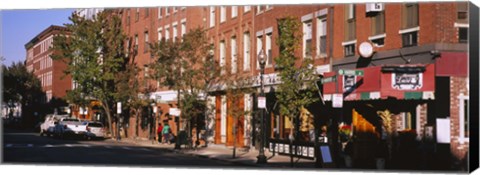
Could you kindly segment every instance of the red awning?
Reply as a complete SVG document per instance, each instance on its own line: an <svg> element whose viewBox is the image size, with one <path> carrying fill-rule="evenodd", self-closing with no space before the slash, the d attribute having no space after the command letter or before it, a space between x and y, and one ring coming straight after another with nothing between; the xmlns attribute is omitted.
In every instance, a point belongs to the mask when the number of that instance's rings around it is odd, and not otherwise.
<svg viewBox="0 0 480 175"><path fill-rule="evenodd" d="M324 83L323 87L325 100L331 100L332 94L344 94L344 101L361 100L386 99L390 97L401 99L434 99L435 81L435 64L429 64L427 65L401 65L379 66L356 69L355 70L363 71L363 76L343 75L339 75L338 72L329 72L324 74L324 78L332 77L336 76L336 81L327 83Z"/></svg>

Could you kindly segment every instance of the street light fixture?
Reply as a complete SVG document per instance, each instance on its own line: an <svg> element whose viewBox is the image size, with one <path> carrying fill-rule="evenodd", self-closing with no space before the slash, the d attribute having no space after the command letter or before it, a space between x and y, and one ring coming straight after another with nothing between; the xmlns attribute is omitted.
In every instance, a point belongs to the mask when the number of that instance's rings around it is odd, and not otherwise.
<svg viewBox="0 0 480 175"><path fill-rule="evenodd" d="M265 133L264 114L264 108L260 109L261 128L260 131L260 145L259 154L257 157L257 163L260 164L267 163L267 159L264 152ZM266 60L265 59L265 54L263 49L261 49L257 57L260 67L261 70L260 75L260 82L261 86L260 97L264 98L264 89L263 78Z"/></svg>

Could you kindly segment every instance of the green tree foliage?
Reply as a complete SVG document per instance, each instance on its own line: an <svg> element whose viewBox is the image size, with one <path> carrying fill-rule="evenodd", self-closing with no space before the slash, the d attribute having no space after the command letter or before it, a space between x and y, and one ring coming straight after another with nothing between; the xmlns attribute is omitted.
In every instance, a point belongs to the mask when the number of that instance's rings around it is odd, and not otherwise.
<svg viewBox="0 0 480 175"><path fill-rule="evenodd" d="M295 51L300 48L301 38L300 28L301 24L298 19L292 17L288 17L278 20L279 33L279 37L276 44L280 47L280 55L275 59L277 68L280 68L279 75L282 82L278 87L278 92L276 93L281 115L289 117L293 121L297 121L293 124L296 134L291 136L298 138L298 126L300 110L302 107L306 107L317 100L317 96L315 96L315 75L311 65L312 61L311 59L305 59L301 60L295 56ZM293 135L293 129L291 133Z"/></svg>
<svg viewBox="0 0 480 175"><path fill-rule="evenodd" d="M68 100L74 103L81 102L85 103L85 100L99 100L107 116L108 124L111 133L113 133L111 125L112 121L113 107L118 100L123 100L119 94L117 83L121 82L118 75L126 69L125 65L128 60L125 53L124 42L126 38L122 30L121 24L121 20L114 10L106 10L95 15L93 19L86 19L74 13L69 18L72 23L66 25L70 35L63 34L54 37L53 47L54 53L51 57L55 60L62 60L68 64L65 73L71 75L72 79L79 85L67 95Z"/></svg>
<svg viewBox="0 0 480 175"><path fill-rule="evenodd" d="M6 103L10 102L15 103L20 103L22 107L22 116L24 124L32 125L37 119L33 118L33 113L35 112L39 113L41 110L35 107L40 105L39 104L43 103L46 98L45 94L42 89L40 80L31 72L27 71L24 63L20 62L17 62L8 67L2 64L3 76L3 102Z"/></svg>
<svg viewBox="0 0 480 175"><path fill-rule="evenodd" d="M197 134L203 124L203 118L206 114L207 104L207 92L211 89L213 84L218 81L218 76L219 70L218 63L214 61L213 56L210 52L213 49L208 42L208 39L204 30L200 28L196 28L185 34L182 42L177 42L161 40L159 43L152 44L151 49L152 54L156 56L156 61L152 66L154 69L154 78L159 81L162 86L167 88L176 90L179 94L178 99L182 119L186 120L189 133L189 139L191 136L191 123L197 127Z"/></svg>

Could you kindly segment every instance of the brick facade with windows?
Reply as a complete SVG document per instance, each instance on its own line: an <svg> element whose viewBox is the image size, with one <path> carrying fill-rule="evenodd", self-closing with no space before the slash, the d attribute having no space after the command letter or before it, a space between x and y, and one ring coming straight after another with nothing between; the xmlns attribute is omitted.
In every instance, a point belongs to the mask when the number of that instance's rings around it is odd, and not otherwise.
<svg viewBox="0 0 480 175"><path fill-rule="evenodd" d="M62 98L66 96L66 92L72 88L72 80L70 76L63 73L67 69L67 65L62 61L56 61L51 59L50 56L53 52L48 48L53 47L53 37L56 35L65 33L67 29L65 27L53 25L41 32L26 44L25 47L27 53L27 57L25 61L26 66L28 71L32 71L37 78L39 78L42 86L42 90L46 93L46 99L42 99L47 102L53 98Z"/></svg>

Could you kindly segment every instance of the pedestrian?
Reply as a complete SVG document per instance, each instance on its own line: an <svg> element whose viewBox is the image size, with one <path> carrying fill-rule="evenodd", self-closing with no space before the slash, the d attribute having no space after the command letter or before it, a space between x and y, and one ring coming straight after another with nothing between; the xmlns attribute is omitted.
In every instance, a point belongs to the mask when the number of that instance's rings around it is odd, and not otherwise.
<svg viewBox="0 0 480 175"><path fill-rule="evenodd" d="M162 144L163 143L165 142L170 143L170 139L169 135L170 137L170 132L171 130L169 125L167 124L166 123L162 130L163 138Z"/></svg>
<svg viewBox="0 0 480 175"><path fill-rule="evenodd" d="M162 143L162 134L163 126L160 122L157 129L158 141L160 143Z"/></svg>

